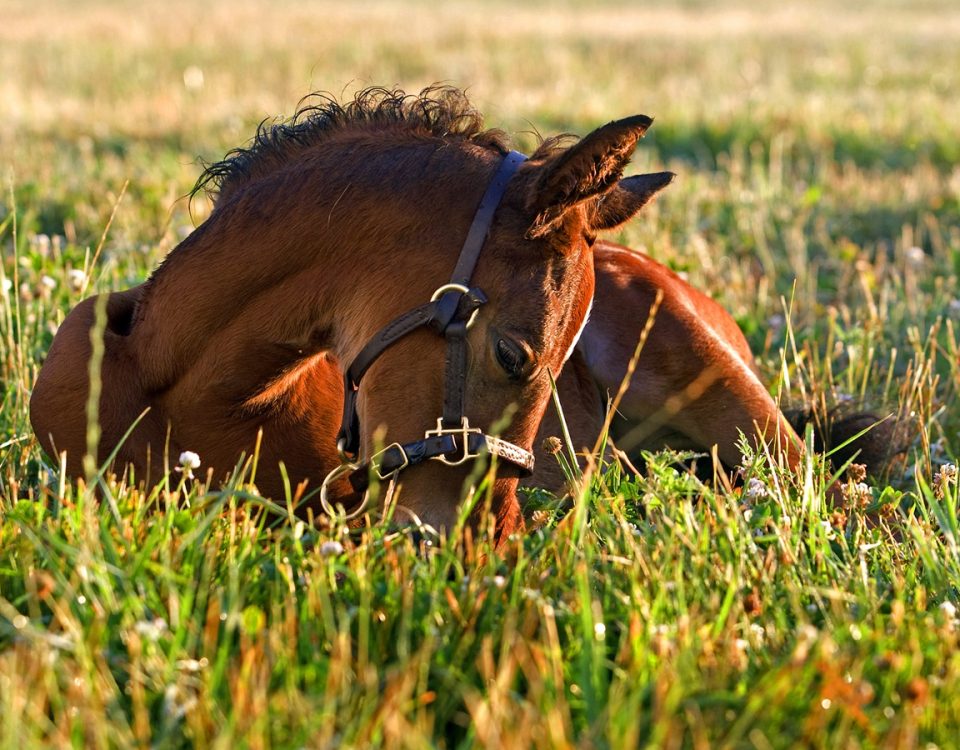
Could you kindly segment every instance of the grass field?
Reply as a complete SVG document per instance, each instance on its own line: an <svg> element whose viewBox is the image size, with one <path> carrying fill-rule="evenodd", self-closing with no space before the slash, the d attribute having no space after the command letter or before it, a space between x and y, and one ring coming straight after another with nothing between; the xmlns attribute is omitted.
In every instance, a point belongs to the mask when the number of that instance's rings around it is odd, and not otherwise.
<svg viewBox="0 0 960 750"><path fill-rule="evenodd" d="M960 557L955 460L960 452L960 9L954 0L835 2L707 2L683 0L442 4L382 0L360 3L0 0L0 373L0 748L75 747L799 747L960 747ZM246 141L263 118L292 113L299 98L314 89L347 94L369 84L399 85L413 92L438 80L466 87L479 108L529 150L540 133L585 132L613 118L641 111L658 119L635 159L637 170L672 169L680 178L620 239L683 272L736 315L773 390L822 410L847 400L901 416L914 438L903 460L835 506L824 495L826 469L816 457L794 476L774 468L764 455L745 457L746 490L704 485L664 455L651 456L644 477L628 478L614 466L579 487L572 512L539 495L541 528L515 543L508 563L483 540L460 539L418 555L409 539L378 526L359 534L310 527L259 497L240 475L224 490L165 485L141 491L109 483L102 504L71 483L40 453L27 421L30 388L60 320L82 296L140 282L209 209L184 199L206 161Z"/></svg>

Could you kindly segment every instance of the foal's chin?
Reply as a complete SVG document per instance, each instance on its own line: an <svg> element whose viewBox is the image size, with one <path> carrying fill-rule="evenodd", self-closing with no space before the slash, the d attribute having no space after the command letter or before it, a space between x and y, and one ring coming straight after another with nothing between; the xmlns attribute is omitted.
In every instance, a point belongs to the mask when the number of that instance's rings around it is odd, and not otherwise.
<svg viewBox="0 0 960 750"><path fill-rule="evenodd" d="M495 479L490 490L479 489L470 480L470 471L458 471L437 462L436 466L422 466L408 476L401 479L396 492L396 507L392 517L395 524L421 526L444 539L467 528L475 534L493 533L496 544L501 545L513 534L523 530L523 519L517 494L517 479L505 478Z"/></svg>

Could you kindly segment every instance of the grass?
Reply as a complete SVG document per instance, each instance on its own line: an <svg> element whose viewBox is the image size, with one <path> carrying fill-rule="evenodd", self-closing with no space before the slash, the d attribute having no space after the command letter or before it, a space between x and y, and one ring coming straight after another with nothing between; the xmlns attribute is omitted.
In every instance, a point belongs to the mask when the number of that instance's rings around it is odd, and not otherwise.
<svg viewBox="0 0 960 750"><path fill-rule="evenodd" d="M0 747L250 746L557 747L957 747L960 743L957 490L960 274L960 15L949 0L879 0L851 8L837 3L568 2L552 4L377 2L347 4L63 2L4 0L0 4L0 165L2 169L0 307ZM427 549L379 524L360 533L300 521L257 495L241 471L229 486L130 488L104 477L99 504L40 453L28 423L29 390L62 315L85 294L138 283L209 209L182 200L199 172L197 157L212 160L249 138L259 119L289 112L308 90L348 91L374 82L414 89L441 79L468 87L477 106L529 150L537 132L583 131L638 110L658 117L636 158L637 169L673 169L680 177L655 206L618 237L680 271L728 307L746 332L766 377L790 399L826 408L847 398L904 416L916 436L901 464L834 503L819 457L793 475L748 452L742 489L698 481L669 454L650 455L643 477L624 477L615 465L589 472L570 513L540 492L530 497L540 526L498 557L482 533Z"/></svg>

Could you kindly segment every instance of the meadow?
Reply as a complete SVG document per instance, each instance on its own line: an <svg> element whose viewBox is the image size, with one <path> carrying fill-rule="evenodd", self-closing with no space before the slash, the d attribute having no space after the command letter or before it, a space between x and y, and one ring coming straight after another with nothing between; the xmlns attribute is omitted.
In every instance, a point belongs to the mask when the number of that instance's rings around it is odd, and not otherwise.
<svg viewBox="0 0 960 750"><path fill-rule="evenodd" d="M513 3L374 0L369 2L56 0L0 0L0 748L70 747L540 747L951 748L960 746L960 535L956 463L960 450L960 9L954 0L787 1L611 0ZM771 392L823 414L843 403L894 415L903 427L905 450L883 475L849 482L845 503L829 499L830 465L814 454L793 474L746 447L740 485L698 480L670 453L651 455L640 477L605 464L572 478L570 498L531 493L537 527L499 556L482 533L419 549L411 536L377 523L359 533L296 518L284 498L263 499L242 470L225 486L130 487L104 473L100 496L68 480L37 445L28 420L29 392L60 320L84 295L138 284L204 218L210 206L185 199L203 166L251 138L260 120L291 114L301 96L318 89L341 96L375 83L415 91L437 81L465 87L490 126L502 127L527 151L541 134L585 133L608 120L642 111L657 120L633 160L636 171L673 170L679 177L651 208L614 237L682 272L731 311L746 333Z"/></svg>

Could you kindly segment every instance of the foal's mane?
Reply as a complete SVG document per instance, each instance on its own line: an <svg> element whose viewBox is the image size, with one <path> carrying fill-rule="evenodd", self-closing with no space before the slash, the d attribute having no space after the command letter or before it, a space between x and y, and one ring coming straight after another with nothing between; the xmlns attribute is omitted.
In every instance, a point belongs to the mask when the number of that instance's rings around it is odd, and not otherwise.
<svg viewBox="0 0 960 750"><path fill-rule="evenodd" d="M287 165L333 133L349 129L401 129L419 135L464 140L494 148L504 153L508 150L508 138L498 129L484 130L482 115L474 108L461 90L450 86L436 85L424 89L417 95L410 95L398 89L372 87L359 91L352 100L342 105L327 93L314 93L301 100L295 113L289 120L265 120L261 122L250 145L233 149L220 161L207 165L190 194L204 191L216 201L222 201L240 187Z"/></svg>

